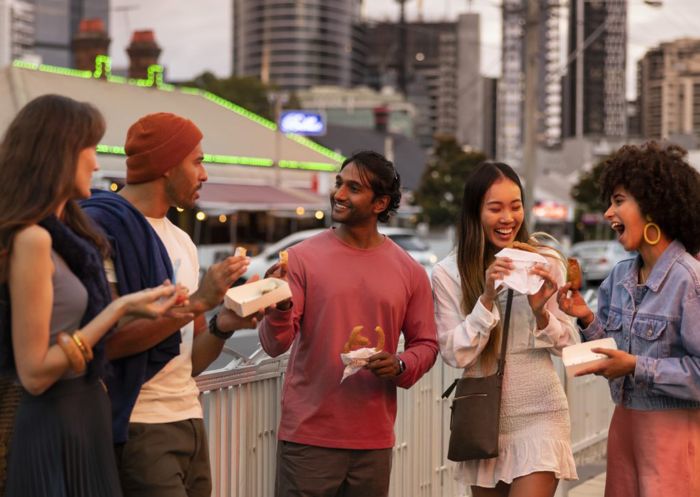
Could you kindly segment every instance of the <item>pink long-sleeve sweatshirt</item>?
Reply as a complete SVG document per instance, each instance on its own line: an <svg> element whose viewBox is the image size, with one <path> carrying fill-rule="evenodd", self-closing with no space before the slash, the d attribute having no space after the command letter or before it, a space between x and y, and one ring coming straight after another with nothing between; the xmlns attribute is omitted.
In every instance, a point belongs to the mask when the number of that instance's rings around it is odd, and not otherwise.
<svg viewBox="0 0 700 497"><path fill-rule="evenodd" d="M292 347L282 397L282 413L278 436L280 440L325 447L353 449L377 449L393 447L397 387L409 388L433 365L438 351L431 290L425 270L388 237L376 248L364 250L345 245L330 229L289 249L288 279L293 293L293 307L287 311L272 311L261 323L259 334L263 349L272 356L277 356ZM357 325L364 325L363 335L376 344L375 326L380 325L386 333L385 350L396 354L401 332L404 336L404 351L399 354L407 368L402 374L392 379L380 379L368 370L362 370L340 383L344 367L339 356L351 331Z"/></svg>

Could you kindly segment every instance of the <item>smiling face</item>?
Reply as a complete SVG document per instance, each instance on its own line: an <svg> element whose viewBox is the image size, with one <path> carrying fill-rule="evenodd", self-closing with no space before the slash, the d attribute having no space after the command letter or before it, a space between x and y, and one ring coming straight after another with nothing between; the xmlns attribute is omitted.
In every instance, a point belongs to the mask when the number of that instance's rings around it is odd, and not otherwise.
<svg viewBox="0 0 700 497"><path fill-rule="evenodd" d="M376 197L368 180L367 173L363 175L354 163L349 163L336 177L336 184L331 192L330 199L332 211L331 216L333 221L352 226L372 222L376 224L378 215L386 209L388 202L388 195Z"/></svg>
<svg viewBox="0 0 700 497"><path fill-rule="evenodd" d="M610 224L612 229L616 231L618 235L618 240L627 251L637 251L643 242L643 233L646 222L642 214L638 202L623 187L619 186L613 190L611 198L611 203L604 215L606 219Z"/></svg>
<svg viewBox="0 0 700 497"><path fill-rule="evenodd" d="M74 180L74 193L75 197L81 199L88 198L90 195L90 185L91 187L93 173L99 169L99 166L97 162L96 147L92 146L81 150L78 156Z"/></svg>
<svg viewBox="0 0 700 497"><path fill-rule="evenodd" d="M169 200L170 205L185 208L193 208L199 196L199 191L204 183L208 178L206 171L203 164L203 153L201 145L199 143L181 163L165 173L166 181L165 190Z"/></svg>
<svg viewBox="0 0 700 497"><path fill-rule="evenodd" d="M521 191L517 184L511 180L503 177L495 181L487 191L483 200L480 218L486 241L492 244L499 249L509 247L515 239L523 223L524 217L524 211Z"/></svg>

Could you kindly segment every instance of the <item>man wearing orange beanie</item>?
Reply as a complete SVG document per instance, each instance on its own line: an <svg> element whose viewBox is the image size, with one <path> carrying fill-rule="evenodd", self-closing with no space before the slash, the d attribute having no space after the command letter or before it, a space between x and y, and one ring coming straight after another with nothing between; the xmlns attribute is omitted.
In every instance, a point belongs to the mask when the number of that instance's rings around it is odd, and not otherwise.
<svg viewBox="0 0 700 497"><path fill-rule="evenodd" d="M243 319L224 309L211 320L208 329L202 314L220 304L226 291L248 268L247 257L231 257L210 267L199 286L199 266L195 245L186 233L174 225L165 215L171 207L193 208L207 174L203 166L202 133L191 120L169 113L156 113L142 117L128 129L125 146L127 170L126 186L118 193L97 192L82 206L103 228L112 244L112 267L107 266L108 276L118 294L145 288L164 275L194 291L177 315L153 321L139 320L128 323L117 330L107 344L107 351L117 375L109 390L113 405L114 437L124 497L168 497L172 496L209 497L211 493L211 478L202 409L198 399L199 391L193 377L205 370L221 351L226 340L238 329L255 328L257 317ZM161 275L149 280L151 274Z"/></svg>

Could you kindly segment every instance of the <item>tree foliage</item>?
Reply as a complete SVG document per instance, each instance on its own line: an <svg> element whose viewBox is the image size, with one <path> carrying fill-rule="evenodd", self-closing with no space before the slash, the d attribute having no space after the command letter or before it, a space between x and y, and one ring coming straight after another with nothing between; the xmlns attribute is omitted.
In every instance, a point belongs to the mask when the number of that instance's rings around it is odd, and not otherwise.
<svg viewBox="0 0 700 497"><path fill-rule="evenodd" d="M444 226L456 223L460 209L465 179L476 167L480 163L488 158L482 152L465 152L453 136L441 136L436 138L436 146L422 177L421 182L415 194L415 203L423 208L423 214L428 222L434 226Z"/></svg>
<svg viewBox="0 0 700 497"><path fill-rule="evenodd" d="M218 78L210 72L205 72L191 81L182 84L185 86L193 86L210 92L229 101L261 116L274 121L274 107L268 98L268 92L274 89L254 77L243 77L231 76L227 78Z"/></svg>
<svg viewBox="0 0 700 497"><path fill-rule="evenodd" d="M570 193L572 198L578 203L578 207L582 212L597 213L605 211L607 206L600 197L600 191L599 182L603 167L603 161L599 161L590 171L583 172L580 174L578 182L573 186Z"/></svg>
<svg viewBox="0 0 700 497"><path fill-rule="evenodd" d="M599 182L603 168L604 159L596 164L590 171L582 172L579 176L578 182L571 188L570 195L577 202L575 214L574 233L574 241L611 239L612 231L608 227L602 216L609 203L601 197Z"/></svg>

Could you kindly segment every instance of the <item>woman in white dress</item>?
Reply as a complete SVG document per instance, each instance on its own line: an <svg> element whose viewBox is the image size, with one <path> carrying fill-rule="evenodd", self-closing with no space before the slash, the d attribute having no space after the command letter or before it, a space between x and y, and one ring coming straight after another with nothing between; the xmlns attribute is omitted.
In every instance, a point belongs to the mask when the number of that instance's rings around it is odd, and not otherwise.
<svg viewBox="0 0 700 497"><path fill-rule="evenodd" d="M494 282L508 274L513 267L511 259L493 257L500 249L511 246L514 241L528 242L550 261L548 265L535 265L530 271L542 277L545 282L539 292L533 295L515 294L512 307L500 414L499 454L497 458L460 462L456 472L456 479L470 488L474 497L502 496L517 497L553 497L560 479L576 479L577 475L570 442L570 426L567 400L549 354L559 354L564 346L576 343L578 335L570 318L560 311L554 298L557 288L565 283L565 270L563 262L556 252L540 245L529 237L524 222L523 186L514 170L503 163L485 162L467 179L464 190L456 249L436 265L432 274L440 349L445 362L463 370L466 377L484 376L495 373L501 335L500 308L504 310L506 292Z"/></svg>

